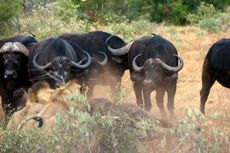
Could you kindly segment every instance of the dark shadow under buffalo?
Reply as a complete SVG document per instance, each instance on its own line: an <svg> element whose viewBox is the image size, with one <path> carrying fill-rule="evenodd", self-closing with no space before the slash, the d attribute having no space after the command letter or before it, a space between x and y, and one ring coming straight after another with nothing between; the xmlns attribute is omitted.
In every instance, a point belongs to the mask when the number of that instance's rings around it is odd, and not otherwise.
<svg viewBox="0 0 230 153"><path fill-rule="evenodd" d="M216 80L217 81L224 87L230 88L230 40L229 38L227 39L222 39L213 44L209 50L206 56L203 64L202 81L202 88L200 92L201 97L200 100L200 111L205 114L205 104L207 100L210 90Z"/></svg>

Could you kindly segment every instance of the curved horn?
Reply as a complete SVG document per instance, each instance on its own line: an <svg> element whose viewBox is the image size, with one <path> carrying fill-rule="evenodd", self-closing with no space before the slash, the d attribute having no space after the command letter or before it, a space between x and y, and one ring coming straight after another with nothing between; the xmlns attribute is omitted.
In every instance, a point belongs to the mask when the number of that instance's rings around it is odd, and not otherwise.
<svg viewBox="0 0 230 153"><path fill-rule="evenodd" d="M9 52L16 52L21 53L27 56L29 55L29 51L28 50L22 43L18 42L12 42L14 43L10 42L5 43L2 47L1 46L0 53Z"/></svg>
<svg viewBox="0 0 230 153"><path fill-rule="evenodd" d="M99 51L97 52L101 54L105 57L103 61L98 61L99 64L103 66L105 66L108 62L108 56L103 52Z"/></svg>
<svg viewBox="0 0 230 153"><path fill-rule="evenodd" d="M90 65L91 61L91 57L86 51L82 50L86 55L88 59L88 61L84 64L80 64L82 63L82 59L81 61L77 63L73 61L71 61L71 64L75 67L82 69L86 68Z"/></svg>
<svg viewBox="0 0 230 153"><path fill-rule="evenodd" d="M180 71L183 67L184 63L182 58L179 56L175 54L172 54L178 58L178 66L174 67L168 65L158 58L157 59L158 63L160 63L164 69L174 72L176 72Z"/></svg>
<svg viewBox="0 0 230 153"><path fill-rule="evenodd" d="M42 52L39 52L34 56L33 61L33 65L38 69L45 69L51 66L51 62L50 62L47 64L43 66L40 65L36 62L37 58L41 53Z"/></svg>
<svg viewBox="0 0 230 153"><path fill-rule="evenodd" d="M136 62L136 59L141 56L143 55L141 54L137 55L133 60L132 63L132 67L136 72L137 70L137 72L142 70L144 66L139 67Z"/></svg>
<svg viewBox="0 0 230 153"><path fill-rule="evenodd" d="M42 127L44 123L43 119L39 116L32 116L30 117L29 117L23 120L19 125L17 129L17 134L19 132L26 122L32 119L33 119L39 123L38 128L41 128Z"/></svg>
<svg viewBox="0 0 230 153"><path fill-rule="evenodd" d="M29 51L28 50L23 44L19 42L17 42L13 43L14 48L13 46L13 48L17 49L15 51L21 52L22 53L27 56L29 55Z"/></svg>
<svg viewBox="0 0 230 153"><path fill-rule="evenodd" d="M111 46L106 45L107 49L114 55L119 56L123 55L129 52L131 45L132 47L133 42L131 42L126 45L120 48L116 49L109 47Z"/></svg>

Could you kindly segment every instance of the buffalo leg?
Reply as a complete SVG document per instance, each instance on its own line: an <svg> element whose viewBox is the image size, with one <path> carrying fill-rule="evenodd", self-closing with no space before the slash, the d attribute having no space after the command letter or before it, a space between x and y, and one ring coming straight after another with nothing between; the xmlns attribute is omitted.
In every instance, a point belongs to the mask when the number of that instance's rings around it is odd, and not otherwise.
<svg viewBox="0 0 230 153"><path fill-rule="evenodd" d="M137 105L142 108L143 108L143 104L142 91L142 86L140 84L136 83L134 83L133 86L135 93Z"/></svg>
<svg viewBox="0 0 230 153"><path fill-rule="evenodd" d="M212 76L207 74L203 74L202 77L202 88L200 92L200 110L204 115L205 113L205 104L207 100L208 96L210 92L210 90L215 81L215 80Z"/></svg>
<svg viewBox="0 0 230 153"><path fill-rule="evenodd" d="M161 116L162 119L166 119L166 117L167 119L166 114L163 101L164 99L165 91L163 90L157 90L156 93L156 101L158 106L160 110Z"/></svg>
<svg viewBox="0 0 230 153"><path fill-rule="evenodd" d="M152 106L151 101L151 96L150 98L151 94L151 90L147 88L145 88L143 89L144 103L144 108L146 111L150 111Z"/></svg>
<svg viewBox="0 0 230 153"><path fill-rule="evenodd" d="M210 90L215 81L215 79L209 63L207 57L206 58L204 62L202 76L202 88L200 92L200 110L204 115L205 113L205 104L207 100Z"/></svg>
<svg viewBox="0 0 230 153"><path fill-rule="evenodd" d="M173 85L169 87L171 88L167 91L168 99L167 107L170 113L170 120L173 121L175 120L174 107L174 102L176 90L176 84Z"/></svg>

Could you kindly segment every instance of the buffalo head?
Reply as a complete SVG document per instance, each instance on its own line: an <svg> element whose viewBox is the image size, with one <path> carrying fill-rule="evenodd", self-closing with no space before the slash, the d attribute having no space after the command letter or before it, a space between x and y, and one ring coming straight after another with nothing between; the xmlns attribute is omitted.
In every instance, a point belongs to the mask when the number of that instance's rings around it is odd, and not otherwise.
<svg viewBox="0 0 230 153"><path fill-rule="evenodd" d="M51 83L51 86L55 87L55 88L66 83L72 78L73 74L73 69L83 69L87 68L90 64L91 63L91 59L90 55L86 52L83 52L86 54L87 58L83 58L83 59L77 62L76 62L65 56L60 56L56 57L51 61L44 65L40 65L37 61L38 56L42 53L40 52L39 52L34 56L33 60L33 64L36 68L45 72L46 72L46 76L47 74L53 81L53 83ZM86 62L84 61L87 60ZM82 64L83 63L85 64Z"/></svg>
<svg viewBox="0 0 230 153"><path fill-rule="evenodd" d="M137 58L138 58L143 55L142 54L138 54L133 60L132 63L132 67L134 71L139 72L143 71L145 78L144 76L143 82L145 86L153 86L153 87L159 83L160 84L168 79L170 80L172 79L176 79L177 77L177 72L181 70L182 69L184 64L182 58L175 54L173 55L176 56L178 59L178 64L176 67L170 66L168 65L159 58L150 58L145 61L143 65L144 66L138 66L136 62ZM132 77L134 77L133 75Z"/></svg>
<svg viewBox="0 0 230 153"><path fill-rule="evenodd" d="M0 54L2 59L2 69L3 77L6 79L15 79L18 77L19 73L22 73L22 69L25 69L25 67L27 64L28 60L28 56L29 52L26 47L22 44L18 42L13 42L15 43L9 42L7 43L5 43L0 50Z"/></svg>

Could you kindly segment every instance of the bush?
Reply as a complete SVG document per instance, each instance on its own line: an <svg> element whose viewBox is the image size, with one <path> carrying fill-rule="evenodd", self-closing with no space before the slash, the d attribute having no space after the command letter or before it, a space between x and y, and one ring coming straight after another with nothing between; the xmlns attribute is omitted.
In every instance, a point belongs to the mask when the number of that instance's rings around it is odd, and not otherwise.
<svg viewBox="0 0 230 153"><path fill-rule="evenodd" d="M217 18L219 16L220 12L211 4L204 3L202 2L200 6L197 8L196 12L188 14L187 19L190 23L196 24L200 22L201 20L211 18Z"/></svg>
<svg viewBox="0 0 230 153"><path fill-rule="evenodd" d="M56 9L55 5L51 5L47 5L44 7L41 6L36 9L33 9L31 13L26 15L22 18L21 18L19 23L20 23L22 33L27 33L28 30L32 31L36 36L37 39L44 39L48 37L54 37L67 32L85 32L90 30L89 24L90 23L84 20L75 20L77 19L71 17L69 21L64 21L58 17L56 13Z"/></svg>
<svg viewBox="0 0 230 153"><path fill-rule="evenodd" d="M3 130L2 128L0 131L1 132L0 139L0 152L3 153L22 153L41 152L47 152L49 149L52 150L52 141L51 137L40 135L42 134L37 131L25 132L16 133L15 131Z"/></svg>
<svg viewBox="0 0 230 153"><path fill-rule="evenodd" d="M151 20L153 21L160 22L164 21L175 24L184 24L186 21L184 17L187 13L187 7L182 4L181 0L179 0L176 2L170 0L168 1L156 1L153 5L154 7L151 12Z"/></svg>
<svg viewBox="0 0 230 153"><path fill-rule="evenodd" d="M202 1L214 5L216 9L224 10L227 5L227 0L198 0L194 1L178 0L155 0L151 1L147 0L116 0L118 1L103 0L99 1L95 0L66 0L68 1L62 0L58 0L58 13L61 18L68 21L70 16L75 17L81 20L87 20L90 22L96 22L102 24L108 24L108 16L112 16L112 21L113 19L117 20L121 16L120 22L124 17L129 20L149 19L155 22L161 22L165 21L165 22L178 25L187 23L186 19L187 13L195 11Z"/></svg>
<svg viewBox="0 0 230 153"><path fill-rule="evenodd" d="M129 22L124 22L122 23L113 23L108 26L111 28L112 32L118 35L124 36L125 39L129 39L132 38L132 40L135 34L135 30L134 27L130 24L127 23Z"/></svg>
<svg viewBox="0 0 230 153"><path fill-rule="evenodd" d="M8 34L12 33L11 31L13 27L13 19L15 19L18 15L21 9L21 0L1 0L0 3L0 34Z"/></svg>
<svg viewBox="0 0 230 153"><path fill-rule="evenodd" d="M74 93L67 97L66 97L70 104L71 105L69 111L64 115L60 116L56 116L56 126L53 130L53 132L46 135L42 133L37 129L35 129L29 132L27 131L21 131L17 133L13 131L6 130L0 129L0 152L5 153L20 153L43 152L55 152L66 153L70 152L93 153L118 153L116 152L134 153L143 152L138 150L138 145L139 143L138 136L147 136L146 129L152 129L152 124L146 119L139 118L135 120L134 118L125 113L121 111L112 109L108 109L108 112L102 111L103 112L96 111L92 114L85 112L77 110L79 104L84 108L90 109L86 100L86 98L78 94Z"/></svg>
<svg viewBox="0 0 230 153"><path fill-rule="evenodd" d="M198 6L200 6L202 2L204 3L211 4L216 8L220 10L224 11L224 9L228 6L229 0L197 0L191 1L187 0L183 0L182 3L182 4L186 6L189 12L192 12L198 8Z"/></svg>
<svg viewBox="0 0 230 153"><path fill-rule="evenodd" d="M34 9L41 7L39 6L44 6L49 3L56 1L57 0L22 0L22 4L24 13L28 13Z"/></svg>
<svg viewBox="0 0 230 153"><path fill-rule="evenodd" d="M195 24L204 29L208 31L215 32L219 31L220 30L227 30L226 26L227 27L229 27L230 23L229 22L230 18L226 13L222 13L221 11L216 9L212 4L207 4L202 2L195 13L191 13L187 15L187 19L190 23Z"/></svg>
<svg viewBox="0 0 230 153"><path fill-rule="evenodd" d="M137 121L132 118L127 114L123 112L116 110L112 109L112 108L108 110L108 113L99 112L95 112L91 115L86 112L82 112L76 109L75 109L74 105L76 105L76 95L74 94L69 97L70 101L73 105L67 115L58 119L57 122L58 125L55 131L54 136L55 144L59 144L57 148L59 152L77 152L110 153L124 152L127 153L135 153L139 152L138 147L138 136L142 135L147 129L152 128L152 124L150 124L147 120L143 119ZM78 98L78 100L81 100L81 103L87 103L84 98Z"/></svg>
<svg viewBox="0 0 230 153"><path fill-rule="evenodd" d="M225 146L227 149L227 145L229 142L229 137L221 130L214 125L210 123L209 119L203 115L200 111L197 110L192 108L191 108L186 109L186 110L184 118L183 117L177 125L178 126L174 129L175 134L179 136L180 141L174 149L173 152L181 152L179 151L186 152L206 152L210 153L223 152L225 151Z"/></svg>

